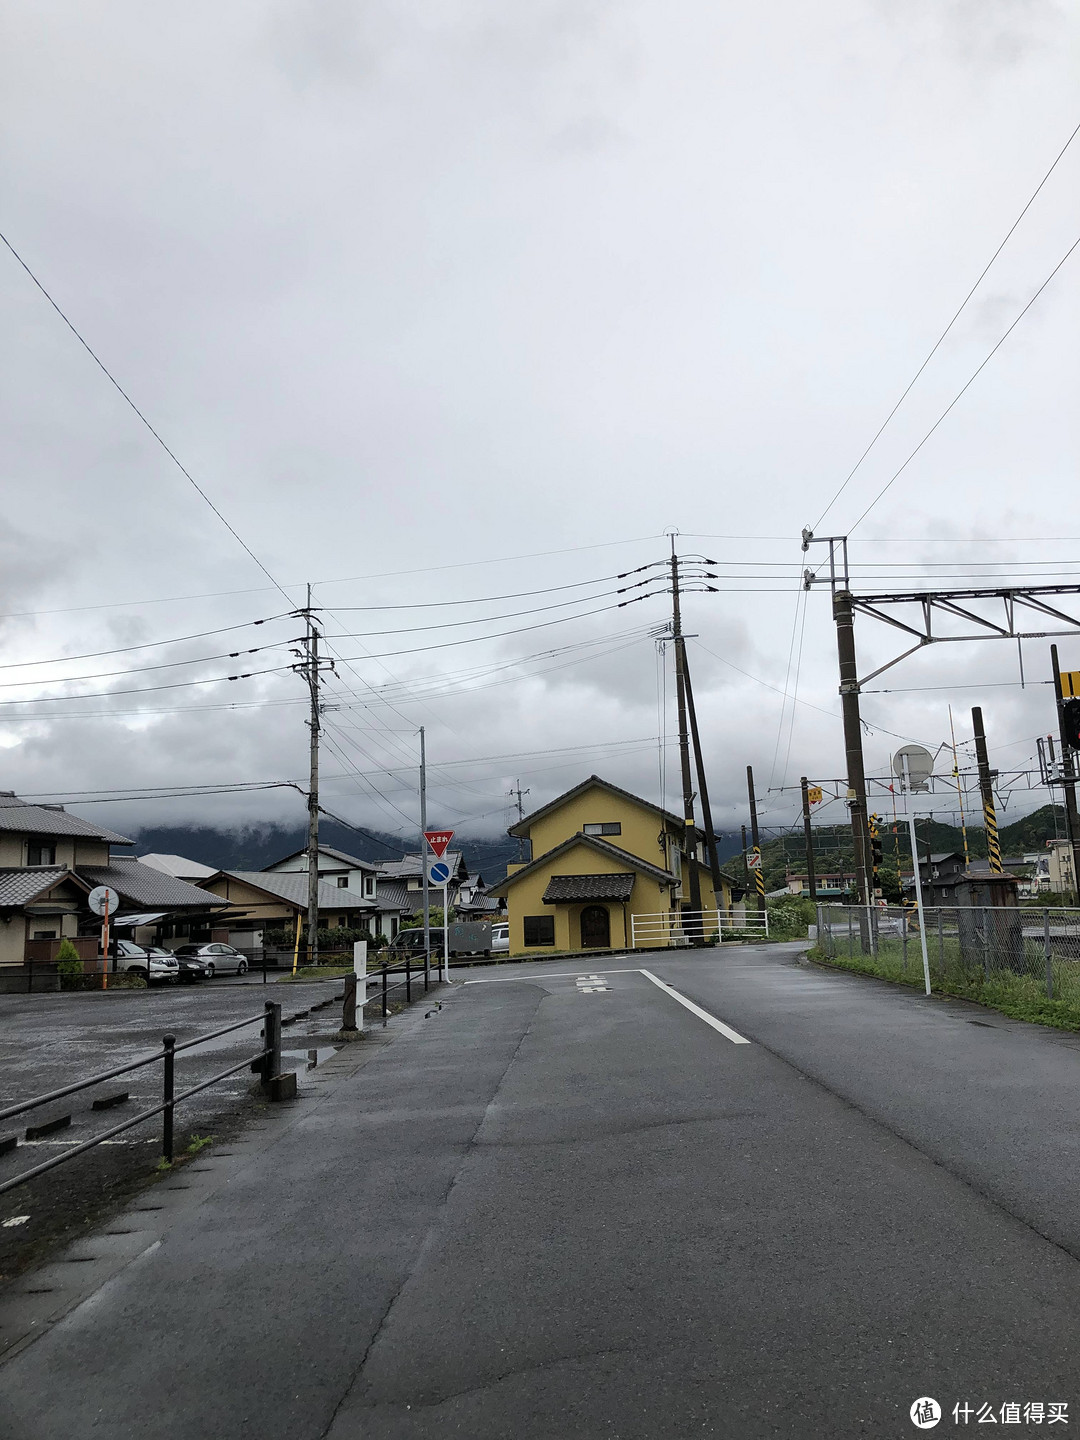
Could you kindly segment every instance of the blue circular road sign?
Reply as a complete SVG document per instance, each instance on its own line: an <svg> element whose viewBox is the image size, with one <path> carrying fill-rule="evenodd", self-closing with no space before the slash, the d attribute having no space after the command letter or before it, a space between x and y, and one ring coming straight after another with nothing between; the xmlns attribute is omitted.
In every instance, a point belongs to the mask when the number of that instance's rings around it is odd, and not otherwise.
<svg viewBox="0 0 1080 1440"><path fill-rule="evenodd" d="M450 867L445 863L440 861L432 864L429 870L429 880L433 883L439 885L445 884L450 879Z"/></svg>

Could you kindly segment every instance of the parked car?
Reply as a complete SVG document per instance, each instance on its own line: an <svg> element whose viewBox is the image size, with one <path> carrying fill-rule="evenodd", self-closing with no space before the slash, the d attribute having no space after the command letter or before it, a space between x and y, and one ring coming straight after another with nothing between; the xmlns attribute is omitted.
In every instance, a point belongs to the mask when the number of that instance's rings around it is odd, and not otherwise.
<svg viewBox="0 0 1080 1440"><path fill-rule="evenodd" d="M110 957L115 960L115 972L139 974L150 983L172 983L178 979L179 968L174 958L161 947L143 946L124 939L118 939L111 942L109 948Z"/></svg>
<svg viewBox="0 0 1080 1440"><path fill-rule="evenodd" d="M496 922L492 924L491 941L491 953L508 953L510 948L509 933L509 922Z"/></svg>
<svg viewBox="0 0 1080 1440"><path fill-rule="evenodd" d="M389 949L398 957L423 958L425 952L423 926L401 929ZM431 927L429 934L431 955L441 957L443 952L443 929Z"/></svg>
<svg viewBox="0 0 1080 1440"><path fill-rule="evenodd" d="M211 979L218 973L234 973L240 975L245 974L249 967L249 962L242 952L231 946L220 942L198 944L190 944L178 947L174 954L178 960L192 958L202 962L206 978Z"/></svg>
<svg viewBox="0 0 1080 1440"><path fill-rule="evenodd" d="M196 956L188 955L174 955L178 968L178 979L185 983L195 983L205 981L208 977L205 962Z"/></svg>

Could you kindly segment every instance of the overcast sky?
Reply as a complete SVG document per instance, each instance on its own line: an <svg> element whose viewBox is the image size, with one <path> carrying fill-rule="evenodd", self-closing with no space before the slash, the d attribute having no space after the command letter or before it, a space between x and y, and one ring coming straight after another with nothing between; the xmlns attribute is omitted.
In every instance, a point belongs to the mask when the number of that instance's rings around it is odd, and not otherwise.
<svg viewBox="0 0 1080 1440"><path fill-rule="evenodd" d="M682 551L717 560L722 593L687 597L687 631L718 827L745 820L745 765L753 763L768 824L788 823L796 797L767 788L844 774L833 628L825 589L800 600L801 527L846 534L863 589L1076 580L1080 254L1071 257L881 501L861 517L1080 235L1080 139L1069 149L913 390L830 512L817 522L1078 123L1076 8L1038 0L783 0L763 6L649 0L422 3L45 4L6 0L2 51L3 221L8 240L277 583L268 579L126 405L12 255L0 249L5 524L0 529L0 788L55 797L306 777L303 683L287 671L296 619L159 645L287 613L311 580L339 670L329 681L323 802L346 820L407 834L416 825L416 728L427 727L433 823L497 834L517 778L537 804L593 771L656 797L665 734L669 801L679 790L671 687L648 631L667 619L666 596L615 610L615 574L665 557L671 527ZM1054 717L1046 683L1020 688L1015 644L942 645L889 671L865 698L868 769L882 774L899 736L936 747L982 703L997 765L1023 769ZM281 790L72 806L123 831L150 824L300 821L303 796ZM859 622L864 671L904 648L901 634ZM1047 679L1047 642L1025 645L1027 679ZM1009 800L1006 821L1047 798L1025 790ZM1080 668L1080 639L1062 641L1065 668Z"/></svg>

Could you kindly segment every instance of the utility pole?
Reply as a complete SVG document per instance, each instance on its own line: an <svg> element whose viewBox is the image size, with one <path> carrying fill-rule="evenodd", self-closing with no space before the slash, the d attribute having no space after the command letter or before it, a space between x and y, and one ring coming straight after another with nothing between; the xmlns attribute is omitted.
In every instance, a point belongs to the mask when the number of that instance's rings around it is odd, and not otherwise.
<svg viewBox="0 0 1080 1440"><path fill-rule="evenodd" d="M870 905L868 812L866 791L854 632L852 593L846 588L833 593L833 617L836 626L842 711L848 779L848 802L853 836L857 886L856 904L866 906Z"/></svg>
<svg viewBox="0 0 1080 1440"><path fill-rule="evenodd" d="M509 793L511 798L516 798L516 805L519 823L524 819L523 796L531 793L530 789L522 790L519 777L514 788ZM519 860L524 864L525 858L525 848L526 842L524 837L518 836Z"/></svg>
<svg viewBox="0 0 1080 1440"><path fill-rule="evenodd" d="M747 779L751 826L751 835L753 851L757 858L758 864L754 872L758 911L761 916L765 916L766 908L764 875L761 866L761 854L755 793L752 766L747 765Z"/></svg>
<svg viewBox="0 0 1080 1440"><path fill-rule="evenodd" d="M309 738L308 842L307 849L308 893L307 915L309 964L318 963L318 934L319 912L318 883L319 823L319 742L321 728L320 707L320 676L323 669L335 670L334 660L319 658L319 633L315 623L310 584L307 585L307 605L298 612L306 621L306 632L302 642L303 650L291 652L300 657L300 663L292 667L307 683L310 699Z"/></svg>
<svg viewBox="0 0 1080 1440"><path fill-rule="evenodd" d="M742 824L741 829L742 861L744 888L744 905L745 903L745 897L749 895L750 888L750 874L748 861L747 844L747 827Z"/></svg>
<svg viewBox="0 0 1080 1440"><path fill-rule="evenodd" d="M718 912L721 910L722 880L713 825L704 764L690 674L685 654L685 641L681 637L679 643L683 650L683 674L688 715L695 756L699 792L714 895L714 905Z"/></svg>
<svg viewBox="0 0 1080 1440"><path fill-rule="evenodd" d="M816 902L817 896L811 824L811 811L809 797L808 777L804 776L800 780L802 799L802 809L809 893L810 899Z"/></svg>
<svg viewBox="0 0 1080 1440"><path fill-rule="evenodd" d="M1078 822L1075 783L1076 774L1072 749L1067 741L1063 707L1063 694L1057 647L1052 644L1051 651L1057 712L1062 755L1061 770L1063 783L1066 833L1072 858L1073 882L1074 891L1080 889L1080 822Z"/></svg>
<svg viewBox="0 0 1080 1440"><path fill-rule="evenodd" d="M429 983L430 973L430 922L429 893L427 828L426 777L426 748L425 727L421 726L419 730L420 744L420 832L419 843L422 872L422 891L425 983Z"/></svg>
<svg viewBox="0 0 1080 1440"><path fill-rule="evenodd" d="M973 726L989 863L992 872L1001 873L1003 869L992 783L993 773L990 769L981 707L973 707L971 712Z"/></svg>
<svg viewBox="0 0 1080 1440"><path fill-rule="evenodd" d="M684 824L683 837L684 865L688 874L690 897L690 909L700 917L701 906L700 881L694 849L694 793L691 773L686 694L685 642L682 634L679 579L679 565L674 533L671 537L671 556L670 560L673 606L672 631L674 638L680 761L683 795Z"/></svg>

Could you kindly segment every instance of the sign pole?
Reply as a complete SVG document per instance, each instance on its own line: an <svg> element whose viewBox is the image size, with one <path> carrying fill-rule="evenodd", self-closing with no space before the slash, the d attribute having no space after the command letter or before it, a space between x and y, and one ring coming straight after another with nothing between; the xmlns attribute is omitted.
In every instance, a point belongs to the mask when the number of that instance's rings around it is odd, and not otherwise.
<svg viewBox="0 0 1080 1440"><path fill-rule="evenodd" d="M443 981L449 983L449 960L448 937L449 933L448 900L448 881L443 884L443 912L444 916L443 931Z"/></svg>
<svg viewBox="0 0 1080 1440"><path fill-rule="evenodd" d="M107 890L104 899L104 905L102 931L103 968L102 977L102 989L107 991L107 982L108 976L110 927L109 922L109 895ZM148 972L148 987L149 985L149 970Z"/></svg>
<svg viewBox="0 0 1080 1440"><path fill-rule="evenodd" d="M923 906L920 866L917 850L914 815L909 804L908 818L910 842L913 859L917 909L919 920L921 949L924 973L925 993L928 997L931 992L931 986L927 947L925 918Z"/></svg>

